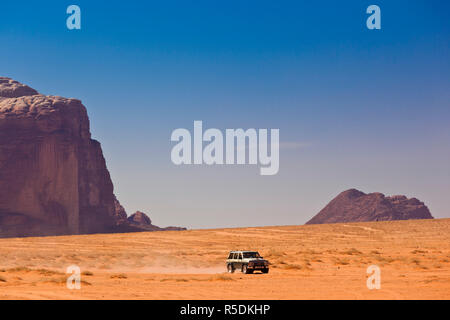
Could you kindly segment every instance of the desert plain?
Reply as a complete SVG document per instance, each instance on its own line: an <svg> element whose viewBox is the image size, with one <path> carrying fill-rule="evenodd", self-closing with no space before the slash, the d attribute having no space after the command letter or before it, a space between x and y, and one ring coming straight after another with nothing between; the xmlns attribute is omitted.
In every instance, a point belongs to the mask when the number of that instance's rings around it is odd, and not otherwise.
<svg viewBox="0 0 450 320"><path fill-rule="evenodd" d="M0 239L0 299L450 299L450 219L420 220L316 225L242 228L87 235L51 237ZM255 250L271 262L270 274L226 273L225 260L230 250ZM80 266L81 272L81 290L68 290L66 268L72 265ZM368 275L366 271L369 265L378 265L381 271L381 289L369 290L366 284Z"/></svg>

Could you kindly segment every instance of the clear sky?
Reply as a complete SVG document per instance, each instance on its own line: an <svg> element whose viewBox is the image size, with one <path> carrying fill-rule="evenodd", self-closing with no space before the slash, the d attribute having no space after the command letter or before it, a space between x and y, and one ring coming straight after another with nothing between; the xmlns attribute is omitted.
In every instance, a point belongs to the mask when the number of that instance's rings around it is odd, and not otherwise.
<svg viewBox="0 0 450 320"><path fill-rule="evenodd" d="M192 228L303 224L340 192L349 188L415 197L425 202L436 218L450 217L450 1L350 1L80 1L43 1L3 1L0 10L0 74L28 84L42 93L80 98L88 109L93 137L101 142L117 195L129 214L139 209L149 214L156 225L177 225ZM170 135L175 128L193 128L193 120L202 120L206 128L280 128L280 172L274 176L260 176L257 166L175 166L170 159ZM66 29L66 7L71 4L80 5L82 17L82 30ZM381 8L382 30L366 29L366 7L375 3Z"/></svg>

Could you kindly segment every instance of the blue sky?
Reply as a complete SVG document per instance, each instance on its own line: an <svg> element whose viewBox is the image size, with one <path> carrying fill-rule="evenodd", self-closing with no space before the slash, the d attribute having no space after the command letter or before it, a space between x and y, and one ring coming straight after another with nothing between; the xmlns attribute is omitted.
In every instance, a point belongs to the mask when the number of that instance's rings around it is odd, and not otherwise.
<svg viewBox="0 0 450 320"><path fill-rule="evenodd" d="M195 228L262 225L303 224L339 192L350 188L416 197L425 202L435 217L450 217L450 26L448 1L158 1L131 1L30 1L26 3L3 2L0 14L0 73L32 86L42 93L80 98L88 108L93 136L101 142L117 195L129 214L137 210L146 211L157 225L180 225ZM280 141L291 147L280 150L280 172L277 176L261 177L255 166L175 167L170 160L170 133L177 128L192 128L194 120L203 120L204 126L218 128L280 128ZM70 31L66 28L66 7L71 4L79 4L82 14L82 30ZM365 25L367 7L373 3L381 7L382 30L368 30Z"/></svg>

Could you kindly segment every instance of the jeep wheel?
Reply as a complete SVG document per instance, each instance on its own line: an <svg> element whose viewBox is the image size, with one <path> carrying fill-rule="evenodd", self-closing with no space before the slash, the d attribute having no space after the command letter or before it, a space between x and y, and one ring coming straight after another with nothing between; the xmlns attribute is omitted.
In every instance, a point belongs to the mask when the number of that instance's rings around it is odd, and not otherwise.
<svg viewBox="0 0 450 320"><path fill-rule="evenodd" d="M242 267L242 273L247 274L252 273L252 271L248 270L248 267L245 263Z"/></svg>
<svg viewBox="0 0 450 320"><path fill-rule="evenodd" d="M269 268L264 268L266 269L262 269L262 273L269 273Z"/></svg>
<svg viewBox="0 0 450 320"><path fill-rule="evenodd" d="M235 270L232 264L230 263L231 264L227 264L227 269L228 273L234 273Z"/></svg>

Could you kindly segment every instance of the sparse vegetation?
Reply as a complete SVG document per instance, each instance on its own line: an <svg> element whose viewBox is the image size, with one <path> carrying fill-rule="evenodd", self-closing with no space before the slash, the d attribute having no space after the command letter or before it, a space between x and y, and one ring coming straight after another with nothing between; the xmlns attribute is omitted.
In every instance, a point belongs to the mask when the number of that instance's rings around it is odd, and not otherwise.
<svg viewBox="0 0 450 320"><path fill-rule="evenodd" d="M45 283L51 283L60 285L63 284L65 285L67 282L67 278L64 276L60 276L58 277L54 277L50 278L46 277L45 278L41 278L38 282ZM79 282L83 285L88 285L88 286L92 285L92 284L84 280L82 280Z"/></svg>
<svg viewBox="0 0 450 320"><path fill-rule="evenodd" d="M21 266L20 267L16 267L8 269L7 271L10 272L29 272L33 270L27 267Z"/></svg>
<svg viewBox="0 0 450 320"><path fill-rule="evenodd" d="M417 249L410 252L413 254L422 254L429 253L427 251L419 250L418 251Z"/></svg>
<svg viewBox="0 0 450 320"><path fill-rule="evenodd" d="M376 224L377 228L383 228L383 234L374 235L364 228L351 228L352 235L342 239L338 237L343 227L336 225L258 228L213 231L195 230L181 234L153 233L127 234L120 242L115 235L92 235L69 237L30 239L1 239L0 253L2 266L0 266L0 291L3 298L17 297L20 289L24 291L23 297L37 297L69 299L78 297L114 299L119 298L184 299L192 297L218 299L225 298L226 292L233 292L232 298L291 299L314 298L365 299L372 295L365 286L366 267L374 264L382 267L382 280L391 290L382 290L377 293L380 298L430 299L450 297L447 271L450 267L450 219L438 221L432 228L427 227L428 221L407 222L416 226L420 233L420 238L410 234L410 226L403 222L385 222ZM233 274L227 274L223 259L230 249L258 250L262 256L271 262L272 271L267 275L262 275L258 272L251 276L242 275L239 269ZM86 290L81 292L66 290L67 276L64 268L72 264L69 256L73 253L74 240L83 248L74 255L80 260L82 285ZM336 288L328 284L337 279L344 279ZM15 251L10 248L20 248Z"/></svg>
<svg viewBox="0 0 450 320"><path fill-rule="evenodd" d="M360 251L354 248L351 248L351 249L344 251L343 254L350 255L360 255L364 254Z"/></svg>
<svg viewBox="0 0 450 320"><path fill-rule="evenodd" d="M50 283L61 284L65 284L67 282L67 278L65 277L59 277L55 278L42 278L38 281L41 282Z"/></svg>
<svg viewBox="0 0 450 320"><path fill-rule="evenodd" d="M335 265L348 265L350 264L349 260L345 259L337 258L335 261Z"/></svg>
<svg viewBox="0 0 450 320"><path fill-rule="evenodd" d="M380 256L376 256L375 258L378 262L391 263L395 261L395 259L391 257Z"/></svg>
<svg viewBox="0 0 450 320"><path fill-rule="evenodd" d="M215 276L211 278L211 280L224 281L233 281L234 279L230 276L226 274L219 274L215 275Z"/></svg>
<svg viewBox="0 0 450 320"><path fill-rule="evenodd" d="M40 274L46 276L63 275L64 273L51 270L45 269L38 269L33 271L37 271ZM34 270L29 270L32 271Z"/></svg>

